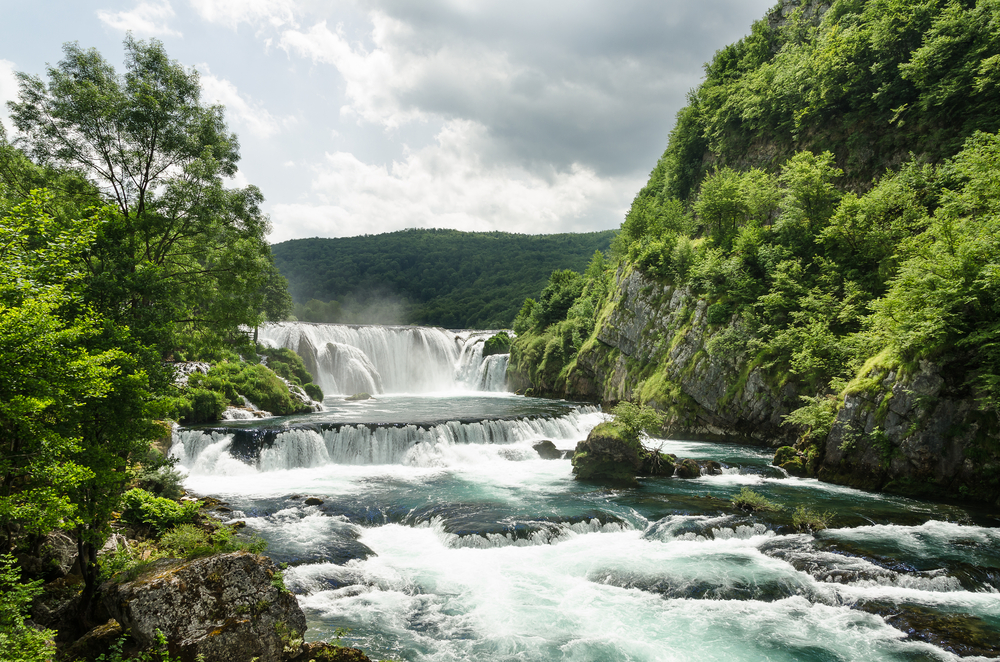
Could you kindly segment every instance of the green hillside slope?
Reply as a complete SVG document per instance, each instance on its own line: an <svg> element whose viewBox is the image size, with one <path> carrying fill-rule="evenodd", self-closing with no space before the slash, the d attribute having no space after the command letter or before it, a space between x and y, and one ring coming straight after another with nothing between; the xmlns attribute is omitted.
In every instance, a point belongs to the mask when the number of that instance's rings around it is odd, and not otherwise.
<svg viewBox="0 0 1000 662"><path fill-rule="evenodd" d="M276 266L289 282L289 289L296 303L296 317L306 321L329 322L416 323L454 328L496 328L509 326L525 297L537 295L554 269L584 270L594 252L608 250L615 231L574 234L530 235L411 229L391 233L344 238L291 240L271 246Z"/></svg>

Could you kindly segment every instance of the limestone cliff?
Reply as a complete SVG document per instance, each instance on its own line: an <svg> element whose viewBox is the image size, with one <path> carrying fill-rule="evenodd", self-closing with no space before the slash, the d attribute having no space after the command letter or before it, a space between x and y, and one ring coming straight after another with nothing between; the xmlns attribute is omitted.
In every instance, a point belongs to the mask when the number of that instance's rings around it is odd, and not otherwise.
<svg viewBox="0 0 1000 662"><path fill-rule="evenodd" d="M799 395L819 396L787 372L766 364L756 365L751 356L724 336L740 338L738 316L711 320L709 302L692 294L689 289L658 282L629 267L620 268L608 302L598 315L594 333L556 369L540 370L525 355L523 343L514 343L511 364L511 383L541 395L600 401L609 405L622 400L645 402L667 415L665 434L676 437L753 442L775 447L795 445L804 474L843 484L902 493L962 497L995 502L1000 498L1000 441L994 415L982 411L960 380L947 378L948 369L924 361L915 369L872 362L841 394L826 393L833 423L828 430L806 430L784 422L783 417L804 404Z"/></svg>

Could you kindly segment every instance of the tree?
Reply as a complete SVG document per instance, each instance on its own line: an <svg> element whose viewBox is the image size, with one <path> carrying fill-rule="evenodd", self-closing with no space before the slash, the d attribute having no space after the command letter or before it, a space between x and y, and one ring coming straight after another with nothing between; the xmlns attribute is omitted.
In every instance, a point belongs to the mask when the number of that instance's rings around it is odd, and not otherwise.
<svg viewBox="0 0 1000 662"><path fill-rule="evenodd" d="M226 129L222 107L202 104L198 74L169 59L160 41L136 41L130 36L125 41L125 74L118 74L95 49L84 50L74 43L64 45L64 59L48 70L49 81L20 73L20 100L10 104L12 120L21 133L17 142L37 164L80 171L99 188L119 212L102 224L95 244L86 257L89 282L87 302L118 322L129 326L139 341L169 350L175 331L238 341L233 332L242 325L252 327L264 319L271 263L265 236L270 224L259 208L263 198L258 188L226 189L222 178L236 175L239 156L237 137Z"/></svg>

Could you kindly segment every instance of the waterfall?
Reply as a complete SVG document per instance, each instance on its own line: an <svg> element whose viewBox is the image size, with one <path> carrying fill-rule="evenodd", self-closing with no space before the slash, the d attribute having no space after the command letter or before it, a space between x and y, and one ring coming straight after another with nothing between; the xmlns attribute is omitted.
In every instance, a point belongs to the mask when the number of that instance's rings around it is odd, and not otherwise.
<svg viewBox="0 0 1000 662"><path fill-rule="evenodd" d="M326 428L317 427L277 430L257 447L242 446L243 453L235 449L234 436L240 432L181 430L175 432L171 452L178 460L178 465L191 474L239 475L255 471L267 472L332 465L375 465L396 464L427 467L483 461L496 457L509 460L535 459L539 457L530 444L546 438L571 448L605 417L597 407L585 406L561 416L468 422L451 421L431 426L405 425L344 425Z"/></svg>
<svg viewBox="0 0 1000 662"><path fill-rule="evenodd" d="M419 393L461 391L506 391L507 355L482 356L483 342L497 331L449 331L439 328L408 326L355 325L281 322L262 326L259 331L259 342L269 346L289 348L298 353L326 394L381 393Z"/></svg>

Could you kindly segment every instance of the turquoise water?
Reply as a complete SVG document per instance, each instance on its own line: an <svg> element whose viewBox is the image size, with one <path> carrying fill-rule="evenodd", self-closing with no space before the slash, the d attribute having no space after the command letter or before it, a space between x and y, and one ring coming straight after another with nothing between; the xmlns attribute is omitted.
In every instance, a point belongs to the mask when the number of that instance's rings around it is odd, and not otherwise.
<svg viewBox="0 0 1000 662"><path fill-rule="evenodd" d="M541 460L531 445L544 438L569 451L604 417L595 407L506 395L445 395L429 398L388 395L364 404L331 402L327 412L226 428L177 431L173 450L189 473L185 484L194 492L222 497L249 529L268 539L271 556L290 565L284 578L307 614L310 640L334 638L339 627L351 629L342 642L363 648L371 656L418 661L513 660L953 660L965 655L994 656L1000 637L1000 531L996 514L962 506L873 494L786 475L770 464L772 451L755 447L670 440L647 441L681 457L717 460L724 473L695 479L647 478L633 489L612 489L573 480L569 460ZM734 510L730 498L746 486L785 506L785 511L763 517ZM794 531L790 512L800 505L832 514L831 528L813 535ZM308 496L322 499L321 505L304 505Z"/></svg>

